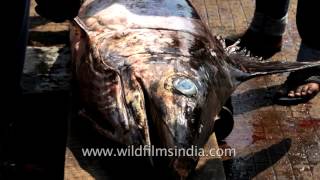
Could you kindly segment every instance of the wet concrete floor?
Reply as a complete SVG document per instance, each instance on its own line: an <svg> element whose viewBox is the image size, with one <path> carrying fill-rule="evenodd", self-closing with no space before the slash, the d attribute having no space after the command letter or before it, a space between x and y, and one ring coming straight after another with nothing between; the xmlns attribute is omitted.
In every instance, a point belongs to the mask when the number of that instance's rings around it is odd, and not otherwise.
<svg viewBox="0 0 320 180"><path fill-rule="evenodd" d="M234 157L224 157L225 172L228 179L320 179L320 141L319 137L320 133L320 98L319 96L308 103L294 106L283 106L275 105L272 100L276 90L285 80L285 76L281 75L273 75L254 79L241 85L233 95L232 100L235 112L235 126L232 132L220 146L223 147L235 148L237 155ZM231 34L236 34L244 32L251 20L254 8L254 1L248 0L205 0L204 5L200 5L207 13L208 20L213 32L227 36ZM284 39L283 47L281 52L276 54L272 59L279 60L295 61L296 59L300 44L300 38L297 31L295 21L295 17L297 1L293 0L290 5L289 22Z"/></svg>

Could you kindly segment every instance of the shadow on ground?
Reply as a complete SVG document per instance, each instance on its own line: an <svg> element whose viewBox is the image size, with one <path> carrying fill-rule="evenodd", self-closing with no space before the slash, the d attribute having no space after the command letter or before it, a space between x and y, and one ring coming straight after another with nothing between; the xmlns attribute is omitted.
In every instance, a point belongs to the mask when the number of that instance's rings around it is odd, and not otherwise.
<svg viewBox="0 0 320 180"><path fill-rule="evenodd" d="M225 172L227 177L227 179L234 180L243 180L248 179L249 176L251 179L255 177L260 173L272 166L277 162L288 152L290 148L292 143L291 139L285 138L287 139L284 139L278 143L274 144L267 148L257 152L255 152L246 156L239 157L235 157L231 159L227 160L224 161Z"/></svg>
<svg viewBox="0 0 320 180"><path fill-rule="evenodd" d="M276 92L280 87L282 85L277 85L275 86L271 86L267 88L265 88L251 89L242 93L236 94L234 94L232 98L233 102L233 104L237 104L240 105L241 103L241 106L237 106L233 105L234 109L234 115L237 115L252 111L258 109L262 107L270 106L274 104L273 99Z"/></svg>

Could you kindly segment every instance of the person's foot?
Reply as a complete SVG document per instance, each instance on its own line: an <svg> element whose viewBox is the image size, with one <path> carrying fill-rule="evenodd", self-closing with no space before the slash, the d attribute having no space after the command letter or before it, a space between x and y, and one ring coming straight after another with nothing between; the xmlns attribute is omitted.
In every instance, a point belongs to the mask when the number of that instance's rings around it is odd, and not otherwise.
<svg viewBox="0 0 320 180"><path fill-rule="evenodd" d="M249 51L251 56L263 57L261 58L266 59L267 59L274 55L276 53L280 51L282 46L282 36L277 36L265 34L266 33L251 31L253 30L249 29L242 35L240 35L230 36L226 38L226 45L228 46L233 44L238 40L240 39L240 42L238 46L240 46L240 50L247 49L245 50Z"/></svg>
<svg viewBox="0 0 320 180"><path fill-rule="evenodd" d="M291 82L293 81L287 81L277 92L275 98L275 103L282 105L295 105L301 103L305 103L312 99L315 96L320 92L320 85L318 81L313 81L315 82L309 81L304 81L306 82L300 81L300 84ZM315 76L313 76L317 78L319 77Z"/></svg>
<svg viewBox="0 0 320 180"><path fill-rule="evenodd" d="M305 84L299 86L294 90L290 90L288 94L288 97L293 97L291 98L298 97L302 97L313 96L319 92L320 90L320 85L317 83L311 83L313 82Z"/></svg>

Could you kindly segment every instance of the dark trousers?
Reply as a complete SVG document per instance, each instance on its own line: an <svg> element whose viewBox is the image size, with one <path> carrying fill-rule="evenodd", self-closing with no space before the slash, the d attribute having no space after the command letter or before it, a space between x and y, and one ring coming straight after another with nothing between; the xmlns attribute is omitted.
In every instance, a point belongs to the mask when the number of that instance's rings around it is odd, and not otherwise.
<svg viewBox="0 0 320 180"><path fill-rule="evenodd" d="M14 11L18 14L17 15L12 17L15 18L11 21L15 24L14 25L11 29L12 29L14 36L11 38L13 38L12 43L11 45L14 50L15 53L13 53L10 59L10 66L8 67L7 68L12 70L8 77L10 81L9 83L11 88L14 93L19 93L20 91L20 83L25 56L27 41L28 24L29 10L29 4L30 4L29 0L18 0L20 1L16 1L16 6L18 10Z"/></svg>
<svg viewBox="0 0 320 180"><path fill-rule="evenodd" d="M22 95L21 84L21 80L26 50L28 35L28 21L30 0L18 0L9 2L12 9L11 14L4 18L10 22L3 23L8 33L4 33L4 37L2 42L6 49L1 60L1 97L0 99L2 104L0 122L0 179L6 180L25 179L43 179L56 180L63 179L64 161L65 148L66 144L68 110L69 102L69 92L57 92L27 95Z"/></svg>
<svg viewBox="0 0 320 180"><path fill-rule="evenodd" d="M297 22L298 31L303 42L310 47L320 50L320 36L319 34L320 30L320 26L316 25L320 17L318 11L319 9L318 2L313 0L299 0L298 3L296 19L297 19L296 24ZM283 17L287 14L290 0L256 0L256 12L259 12L268 16L275 19L279 19Z"/></svg>
<svg viewBox="0 0 320 180"><path fill-rule="evenodd" d="M20 84L25 55L27 39L29 8L30 0L20 0L18 1L14 1L14 5L15 9L9 17L4 18L10 20L9 24L5 22L8 33L3 33L9 36L3 39L3 43L5 44L4 53L5 55L2 56L1 67L1 79L2 84L1 89L1 99L2 105L1 112L2 116L0 120L0 161L6 158L5 152L8 145L9 138L8 140L9 127L16 118L16 113L14 113L19 107L21 96L21 89Z"/></svg>

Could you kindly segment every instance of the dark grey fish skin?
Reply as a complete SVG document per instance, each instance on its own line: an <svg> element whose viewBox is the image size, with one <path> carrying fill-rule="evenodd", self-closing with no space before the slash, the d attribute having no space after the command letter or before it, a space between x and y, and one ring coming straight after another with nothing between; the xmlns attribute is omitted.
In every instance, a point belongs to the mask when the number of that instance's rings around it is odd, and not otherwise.
<svg viewBox="0 0 320 180"><path fill-rule="evenodd" d="M203 147L212 133L215 119L224 104L238 85L242 82L251 78L262 75L291 71L319 65L318 62L308 63L258 62L257 59L248 57L236 51L236 46L225 47L223 39L212 35L195 10L190 2L186 0L86 0L81 8L79 14L71 28L71 40L74 77L78 86L81 103L81 111L88 119L92 121L97 130L108 138L123 144L132 145L154 145L167 148L188 148L192 146ZM198 157L174 157L169 160L173 171L182 178L186 178L191 170L195 167Z"/></svg>

